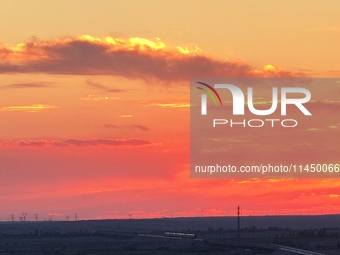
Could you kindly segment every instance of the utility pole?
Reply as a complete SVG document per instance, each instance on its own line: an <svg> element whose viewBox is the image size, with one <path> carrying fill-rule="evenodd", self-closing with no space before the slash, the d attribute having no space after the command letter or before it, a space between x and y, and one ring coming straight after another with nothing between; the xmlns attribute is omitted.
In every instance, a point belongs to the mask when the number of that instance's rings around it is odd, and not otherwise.
<svg viewBox="0 0 340 255"><path fill-rule="evenodd" d="M237 238L240 238L240 208L238 205L237 210Z"/></svg>

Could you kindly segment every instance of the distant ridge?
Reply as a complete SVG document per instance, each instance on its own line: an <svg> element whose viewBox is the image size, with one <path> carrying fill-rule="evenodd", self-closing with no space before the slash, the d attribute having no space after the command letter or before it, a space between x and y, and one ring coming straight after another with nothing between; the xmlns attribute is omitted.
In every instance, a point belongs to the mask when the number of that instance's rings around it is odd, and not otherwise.
<svg viewBox="0 0 340 255"><path fill-rule="evenodd" d="M4 221L0 222L2 231L6 232L6 225L10 225L10 229L15 232L20 230L29 233L41 227L48 228L53 228L58 227L62 233L64 231L69 231L73 229L86 231L107 230L117 230L119 225L121 229L130 230L140 230L144 229L165 230L200 230L204 231L210 228L236 229L237 225L237 216L215 217L188 217L166 218L140 219L115 219L93 220L65 221L37 221L15 222ZM248 228L254 226L258 229L268 229L269 227L297 229L306 229L335 228L340 227L340 214L330 214L328 215L280 215L258 216L242 216L240 223L241 229Z"/></svg>

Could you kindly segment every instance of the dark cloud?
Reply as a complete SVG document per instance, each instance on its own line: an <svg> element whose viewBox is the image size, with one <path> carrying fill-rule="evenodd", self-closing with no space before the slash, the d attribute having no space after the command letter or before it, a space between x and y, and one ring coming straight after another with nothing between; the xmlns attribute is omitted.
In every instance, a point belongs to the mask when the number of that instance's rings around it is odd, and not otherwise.
<svg viewBox="0 0 340 255"><path fill-rule="evenodd" d="M109 89L105 86L99 83L94 82L90 80L87 80L86 83L91 86L97 88L106 90Z"/></svg>
<svg viewBox="0 0 340 255"><path fill-rule="evenodd" d="M86 83L91 86L99 89L104 90L107 92L113 93L117 93L126 91L127 90L121 89L111 89L108 87L96 82L94 82L91 80L87 80Z"/></svg>
<svg viewBox="0 0 340 255"><path fill-rule="evenodd" d="M0 63L0 73L21 73L28 72L28 69L26 72L21 66L8 63ZM0 55L1 57L1 53Z"/></svg>
<svg viewBox="0 0 340 255"><path fill-rule="evenodd" d="M3 62L0 66L0 73L18 72L29 73L33 73L37 72L41 73L85 75L111 75L120 76L131 79L145 79L143 80L155 79L167 82L183 81L195 77L262 77L268 75L272 77L287 77L295 75L284 70L272 71L258 71L246 64L237 62L219 60L206 56L195 54L185 54L175 50L166 50L164 44L157 46L154 42L143 39L125 41L121 40L117 40L113 43L97 40L89 40L84 38L79 38L46 42L37 42L29 43L21 47L20 51L16 51L3 48L0 54ZM89 85L106 90L106 86L96 83L88 82Z"/></svg>
<svg viewBox="0 0 340 255"><path fill-rule="evenodd" d="M52 83L43 82L39 83L19 83L15 84L3 85L2 88L11 88L15 89L30 88L43 88L50 87L48 86Z"/></svg>
<svg viewBox="0 0 340 255"><path fill-rule="evenodd" d="M117 93L126 91L127 90L119 89L111 89L107 90L107 92L112 93Z"/></svg>
<svg viewBox="0 0 340 255"><path fill-rule="evenodd" d="M143 131L150 131L150 128L147 127L142 125L120 125L122 126L107 124L105 126L106 128L117 129L137 129Z"/></svg>

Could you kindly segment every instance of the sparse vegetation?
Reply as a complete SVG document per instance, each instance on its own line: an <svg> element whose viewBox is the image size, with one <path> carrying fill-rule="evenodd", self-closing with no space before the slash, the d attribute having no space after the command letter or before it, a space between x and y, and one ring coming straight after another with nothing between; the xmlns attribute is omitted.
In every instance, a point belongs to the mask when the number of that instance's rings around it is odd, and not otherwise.
<svg viewBox="0 0 340 255"><path fill-rule="evenodd" d="M186 254L216 255L223 254L238 254L245 255L249 253L265 253L261 251L249 251L241 245L239 249L234 245L227 245L227 243L241 242L245 243L282 245L296 248L321 252L329 251L333 254L340 254L340 229L323 227L317 228L295 229L287 227L273 226L265 227L253 224L241 228L239 240L237 236L237 229L226 226L209 226L205 229L201 227L195 229L195 224L188 224L192 219L173 220L167 219L120 221L120 228L115 220L108 221L48 222L30 222L0 223L0 254L12 254L17 255L21 254L32 255L62 254L67 255L83 254L94 255L99 254L103 255L110 254L153 254L157 255ZM197 235L197 239L172 238L164 237L164 232L170 229ZM191 226L184 231L183 226ZM199 221L204 225L204 218ZM181 222L176 226L175 221ZM162 229L162 225L168 227Z"/></svg>

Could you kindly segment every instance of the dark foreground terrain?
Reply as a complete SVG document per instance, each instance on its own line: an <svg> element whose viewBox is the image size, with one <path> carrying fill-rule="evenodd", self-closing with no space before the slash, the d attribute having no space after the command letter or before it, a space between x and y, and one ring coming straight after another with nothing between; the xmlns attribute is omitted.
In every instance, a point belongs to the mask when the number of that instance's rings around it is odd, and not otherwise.
<svg viewBox="0 0 340 255"><path fill-rule="evenodd" d="M262 255L266 254L279 255L289 255L298 254L307 255L330 254L340 254L340 215L330 215L326 216L281 216L259 217L241 217L241 231L236 230L236 217L185 218L139 219L113 220L79 221L7 222L0 223L0 255L9 254L24 254L28 255L53 254L153 254L197 254L208 255L212 254L249 255ZM191 233L195 238L183 238L171 236L163 236L166 231L173 233Z"/></svg>

